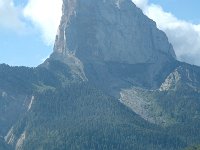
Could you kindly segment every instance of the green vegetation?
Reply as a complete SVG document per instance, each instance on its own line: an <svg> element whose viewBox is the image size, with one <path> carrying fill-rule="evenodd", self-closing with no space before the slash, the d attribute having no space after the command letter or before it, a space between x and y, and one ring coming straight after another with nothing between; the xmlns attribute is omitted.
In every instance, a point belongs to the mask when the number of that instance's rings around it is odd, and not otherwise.
<svg viewBox="0 0 200 150"><path fill-rule="evenodd" d="M5 143L4 139L0 137L0 150L11 150L11 147Z"/></svg>
<svg viewBox="0 0 200 150"><path fill-rule="evenodd" d="M154 100L159 110L155 113L161 115L165 113L174 120L173 124L166 127L157 126L144 120L114 98L101 91L88 82L83 83L79 80L75 79L67 66L57 61L53 61L45 67L30 68L22 67L10 67L6 65L0 65L0 135L4 137L12 126L14 127L14 136L17 141L24 133L26 137L21 146L23 150L33 150L37 149L46 150L56 150L54 149L64 150L68 149L73 150L81 149L110 150L128 150L132 149L137 150L181 150L200 141L200 129L199 131L200 122L199 115L200 97L199 92L190 88L185 85L179 85L178 90L162 91L149 91L143 92L144 96ZM3 138L0 140L0 149L6 150L9 149ZM32 95L35 97L30 110L28 108ZM17 143L13 143L13 148Z"/></svg>
<svg viewBox="0 0 200 150"><path fill-rule="evenodd" d="M194 146L184 149L187 150L200 150L200 145L198 146Z"/></svg>
<svg viewBox="0 0 200 150"><path fill-rule="evenodd" d="M148 149L159 150L161 149L166 150L182 148L187 145L176 136L169 134L159 127L148 123L135 114L116 100L104 94L87 83L81 84L72 84L56 90L49 90L37 95L33 106L30 113L22 120L18 123L18 127L14 131L21 131L21 133L14 133L20 136L25 130L27 135L23 148L31 150L40 149L49 150L57 149L62 150L68 149L72 150L79 149L103 149L108 150L117 149L122 150L120 149L128 150L133 149L144 150Z"/></svg>

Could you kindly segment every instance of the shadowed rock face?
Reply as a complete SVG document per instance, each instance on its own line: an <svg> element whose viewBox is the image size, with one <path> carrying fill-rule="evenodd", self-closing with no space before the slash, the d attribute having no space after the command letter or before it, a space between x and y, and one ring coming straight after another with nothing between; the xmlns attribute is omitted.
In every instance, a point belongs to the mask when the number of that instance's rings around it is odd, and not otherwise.
<svg viewBox="0 0 200 150"><path fill-rule="evenodd" d="M133 85L148 88L155 88L159 87L161 83L170 72L171 67L166 69L168 71L163 71L164 66L170 66L169 64L174 62L176 58L172 45L169 43L165 34L157 28L155 23L144 15L141 10L134 5L131 0L64 0L63 7L63 14L56 39L53 53L50 59L54 59L59 60L67 64L73 72L85 81L88 80L108 91L115 93L119 93L120 89L132 86Z"/></svg>
<svg viewBox="0 0 200 150"><path fill-rule="evenodd" d="M156 24L145 16L140 9L135 6L130 0L64 0L63 10L63 14L55 44L54 50L54 54L66 55L73 52L82 62L91 61L116 62L132 64L143 63L152 63L161 62L175 58L175 53L165 34L156 28Z"/></svg>

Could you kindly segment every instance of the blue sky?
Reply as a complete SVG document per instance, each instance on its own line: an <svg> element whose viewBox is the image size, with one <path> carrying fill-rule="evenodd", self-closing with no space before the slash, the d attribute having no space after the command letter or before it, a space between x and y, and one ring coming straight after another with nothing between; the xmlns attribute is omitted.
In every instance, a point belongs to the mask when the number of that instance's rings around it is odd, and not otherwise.
<svg viewBox="0 0 200 150"><path fill-rule="evenodd" d="M52 49L52 45L48 45L44 43L39 32L40 31L29 31L29 33L23 34L17 33L13 31L9 31L9 29L0 29L0 44L0 63L5 63L14 66L22 66L20 65L27 66L36 66L40 63L41 63L44 58L50 53Z"/></svg>
<svg viewBox="0 0 200 150"><path fill-rule="evenodd" d="M53 43L59 21L59 17L61 14L61 0L0 0L0 63L5 63L14 66L38 66L46 58L47 58L52 51L53 47ZM159 28L165 31L167 34L171 43L173 44L179 60L188 62L193 64L200 65L199 57L200 59L200 14L198 6L200 6L200 0L138 0L133 0L143 11L148 16L157 22ZM163 19L155 18L160 15ZM178 33L175 38L174 33ZM45 1L48 5L44 5ZM59 12L57 13L51 13L53 12ZM182 45L183 42L186 45Z"/></svg>
<svg viewBox="0 0 200 150"><path fill-rule="evenodd" d="M47 58L52 51L53 47L53 43L59 21L59 19L54 18L59 18L60 14L55 17L55 12L52 16L52 10L57 12L58 7L55 5L56 0L41 0L43 1L37 0L0 0L0 59L0 63L5 63L14 66L32 66L30 67L36 66L43 62L45 58ZM52 1L52 5L47 5L47 8L43 7L45 3L51 2ZM53 22L57 22L55 26ZM50 9L55 6L56 8ZM62 1L58 0L56 1Z"/></svg>
<svg viewBox="0 0 200 150"><path fill-rule="evenodd" d="M176 16L177 18L189 21L195 23L200 23L200 11L199 7L200 5L200 1L198 0L149 0L150 3L153 3L161 5L164 9L166 11L170 12Z"/></svg>

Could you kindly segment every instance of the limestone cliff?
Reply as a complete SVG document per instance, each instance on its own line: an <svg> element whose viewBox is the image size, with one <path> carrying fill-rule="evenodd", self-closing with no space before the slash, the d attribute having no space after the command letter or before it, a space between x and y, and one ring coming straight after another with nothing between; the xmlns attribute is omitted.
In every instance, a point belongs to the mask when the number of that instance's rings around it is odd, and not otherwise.
<svg viewBox="0 0 200 150"><path fill-rule="evenodd" d="M56 39L54 50L54 57L66 58L70 55L74 55L84 62L89 61L117 62L130 64L145 63L156 63L165 61L176 57L174 51L165 34L157 28L155 23L144 15L141 10L134 5L130 0L64 0L63 9L63 13L58 33Z"/></svg>

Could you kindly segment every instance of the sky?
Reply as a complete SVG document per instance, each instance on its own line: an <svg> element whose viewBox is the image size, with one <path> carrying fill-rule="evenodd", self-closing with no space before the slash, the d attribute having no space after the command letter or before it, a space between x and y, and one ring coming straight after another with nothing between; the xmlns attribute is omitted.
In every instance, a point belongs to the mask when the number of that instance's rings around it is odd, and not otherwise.
<svg viewBox="0 0 200 150"><path fill-rule="evenodd" d="M0 0L0 63L5 63L14 66L25 66L34 67L40 64L50 55L53 50L54 41L60 21L62 4L62 0ZM177 59L191 64L200 65L200 12L199 8L200 4L200 0L131 0L144 11L142 12L157 23L157 27L165 32L173 46L177 56Z"/></svg>

